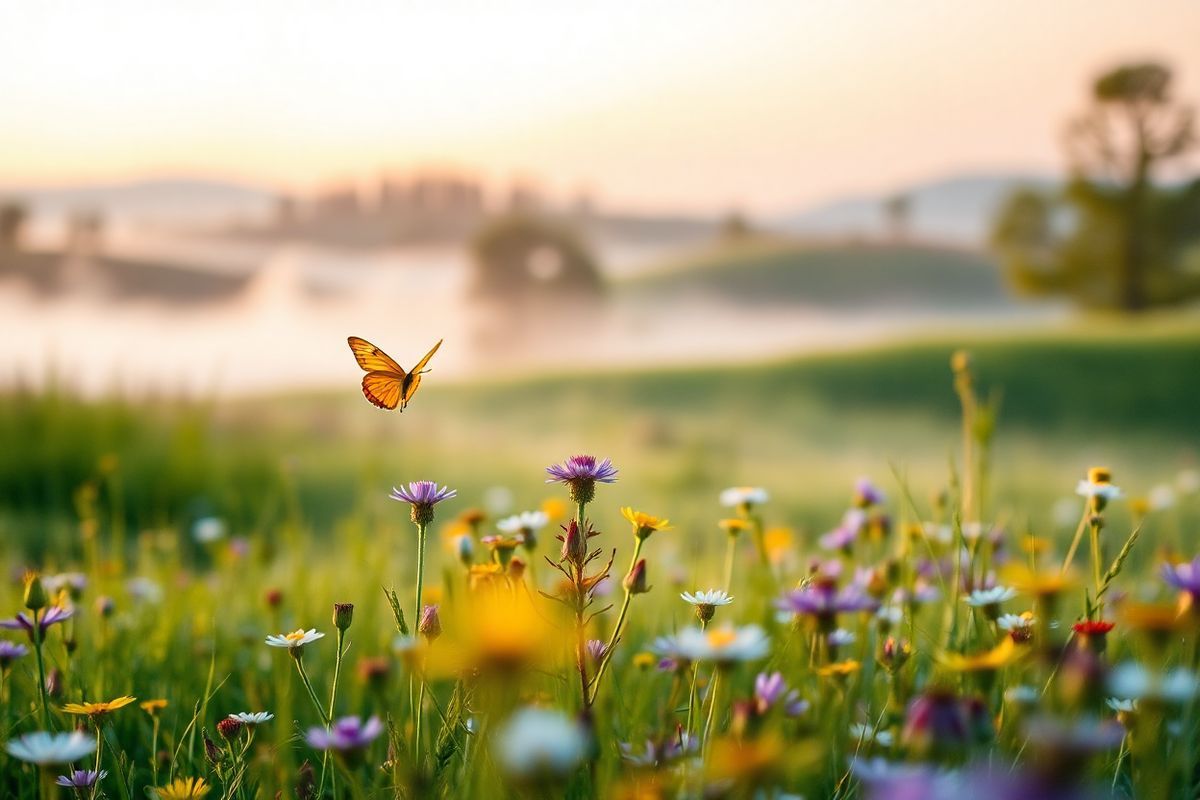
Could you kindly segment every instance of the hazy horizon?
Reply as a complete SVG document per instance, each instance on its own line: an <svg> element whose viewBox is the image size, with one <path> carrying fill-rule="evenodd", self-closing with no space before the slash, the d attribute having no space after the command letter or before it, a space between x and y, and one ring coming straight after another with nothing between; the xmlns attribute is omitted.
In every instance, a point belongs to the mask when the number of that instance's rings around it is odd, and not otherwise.
<svg viewBox="0 0 1200 800"><path fill-rule="evenodd" d="M963 4L934 0L916 6L874 2L835 5L762 3L732 11L722 4L662 4L634 11L597 4L567 8L526 3L502 9L361 7L351 12L313 5L162 7L138 1L93 9L61 5L0 9L0 102L13 112L0 136L0 185L54 185L176 175L308 191L336 181L365 182L386 171L402 173L431 164L461 169L494 186L527 177L556 198L588 189L604 207L716 214L735 205L763 215L961 173L1062 171L1061 128L1084 104L1087 85L1097 72L1122 60L1156 57L1176 68L1178 98L1200 100L1200 5L1172 0L1119 4L1022 2Z"/></svg>

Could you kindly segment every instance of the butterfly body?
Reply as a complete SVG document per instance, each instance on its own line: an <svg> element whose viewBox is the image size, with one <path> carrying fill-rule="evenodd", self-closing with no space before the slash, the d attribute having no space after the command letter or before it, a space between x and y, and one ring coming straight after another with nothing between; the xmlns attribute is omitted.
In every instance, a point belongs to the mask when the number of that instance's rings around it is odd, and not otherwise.
<svg viewBox="0 0 1200 800"><path fill-rule="evenodd" d="M403 411L419 386L426 366L441 344L440 339L411 371L406 371L381 349L361 338L350 336L348 343L360 367L367 373L362 379L362 391L367 400L380 409Z"/></svg>

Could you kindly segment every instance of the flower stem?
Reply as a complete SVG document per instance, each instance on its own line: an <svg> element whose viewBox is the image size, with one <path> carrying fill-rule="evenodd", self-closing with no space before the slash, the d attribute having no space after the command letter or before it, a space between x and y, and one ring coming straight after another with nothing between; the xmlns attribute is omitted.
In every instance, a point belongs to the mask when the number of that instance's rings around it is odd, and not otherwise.
<svg viewBox="0 0 1200 800"><path fill-rule="evenodd" d="M733 575L737 537L731 533L728 538L725 566L725 571L724 590L727 592L731 591L731 587Z"/></svg>
<svg viewBox="0 0 1200 800"><path fill-rule="evenodd" d="M597 672L590 682L593 688L592 697L592 703L599 690L599 683L610 661L622 631L632 597L632 593L626 588L622 605L616 623L608 641L605 646ZM635 567L644 541L641 537L636 537L635 545L629 571L631 574Z"/></svg>
<svg viewBox="0 0 1200 800"><path fill-rule="evenodd" d="M32 633L38 671L39 685L39 692L41 703L43 725L45 730L52 731L48 702L48 695L43 654L43 631L38 618L38 610L31 611L32 619Z"/></svg>
<svg viewBox="0 0 1200 800"><path fill-rule="evenodd" d="M303 684L307 690L311 700L318 713L323 724L328 726L331 722L315 692L303 664L302 658L298 654L294 659Z"/></svg>
<svg viewBox="0 0 1200 800"><path fill-rule="evenodd" d="M702 760L707 757L710 741L720 685L721 668L719 667L714 671L710 691L710 696L709 711L704 730L702 744Z"/></svg>

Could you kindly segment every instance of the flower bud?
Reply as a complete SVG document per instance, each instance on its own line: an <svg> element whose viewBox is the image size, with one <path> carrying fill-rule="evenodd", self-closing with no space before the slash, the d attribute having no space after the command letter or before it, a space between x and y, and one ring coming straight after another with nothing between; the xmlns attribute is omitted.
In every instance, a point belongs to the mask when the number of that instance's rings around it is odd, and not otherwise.
<svg viewBox="0 0 1200 800"><path fill-rule="evenodd" d="M650 589L646 581L646 559L639 559L631 569L624 579L623 584L626 591L631 595L636 594L647 593Z"/></svg>
<svg viewBox="0 0 1200 800"><path fill-rule="evenodd" d="M351 626L353 617L354 605L351 603L334 603L333 625L340 631L344 632Z"/></svg>
<svg viewBox="0 0 1200 800"><path fill-rule="evenodd" d="M455 546L457 557L464 567L468 567L473 563L474 549L474 541L471 535L467 534L462 534L456 538Z"/></svg>
<svg viewBox="0 0 1200 800"><path fill-rule="evenodd" d="M52 698L57 699L62 697L63 691L63 686L62 673L56 666L47 673L45 682L47 694Z"/></svg>
<svg viewBox="0 0 1200 800"><path fill-rule="evenodd" d="M24 604L26 608L33 611L37 611L44 608L48 605L49 601L47 594L38 574L34 572L27 572L24 579L25 585L24 600Z"/></svg>
<svg viewBox="0 0 1200 800"><path fill-rule="evenodd" d="M704 626L714 618L716 606L708 603L700 603L695 605L695 612L698 619Z"/></svg>
<svg viewBox="0 0 1200 800"><path fill-rule="evenodd" d="M441 635L442 631L438 610L438 605L425 605L419 623L418 632L422 635L431 643Z"/></svg>
<svg viewBox="0 0 1200 800"><path fill-rule="evenodd" d="M212 740L209 737L206 730L202 732L205 755L209 762L215 766L219 766L222 759L222 752L218 745Z"/></svg>
<svg viewBox="0 0 1200 800"><path fill-rule="evenodd" d="M98 596L95 602L96 613L103 618L110 618L115 612L116 605L112 597L108 596Z"/></svg>
<svg viewBox="0 0 1200 800"><path fill-rule="evenodd" d="M516 581L521 581L527 566L524 560L515 557L510 560L508 567L508 574L511 580Z"/></svg>
<svg viewBox="0 0 1200 800"><path fill-rule="evenodd" d="M226 717L217 723L217 730L220 735L227 740L232 740L239 735L243 727L243 723L239 720L233 717Z"/></svg>
<svg viewBox="0 0 1200 800"><path fill-rule="evenodd" d="M267 606L273 609L277 608L282 604L283 598L283 592L277 588L271 588L265 594L265 599Z"/></svg>
<svg viewBox="0 0 1200 800"><path fill-rule="evenodd" d="M586 536L575 520L571 520L565 530L565 536L561 537L563 542L561 555L562 559L576 565L582 565L587 557L588 546Z"/></svg>

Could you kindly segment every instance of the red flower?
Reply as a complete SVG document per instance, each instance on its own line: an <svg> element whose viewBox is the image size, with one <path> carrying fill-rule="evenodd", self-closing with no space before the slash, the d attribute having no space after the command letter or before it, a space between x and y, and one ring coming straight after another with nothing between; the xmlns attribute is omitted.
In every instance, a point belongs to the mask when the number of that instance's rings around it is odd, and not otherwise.
<svg viewBox="0 0 1200 800"><path fill-rule="evenodd" d="M1073 624L1073 631L1082 636L1093 636L1104 635L1111 631L1114 627L1115 623L1108 621L1095 621L1087 620Z"/></svg>

